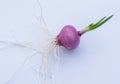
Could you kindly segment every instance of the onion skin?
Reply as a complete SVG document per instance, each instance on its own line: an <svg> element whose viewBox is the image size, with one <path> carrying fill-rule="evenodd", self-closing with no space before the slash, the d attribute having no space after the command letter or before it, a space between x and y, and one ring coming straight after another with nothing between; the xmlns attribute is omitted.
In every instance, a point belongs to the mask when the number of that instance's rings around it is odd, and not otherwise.
<svg viewBox="0 0 120 84"><path fill-rule="evenodd" d="M65 26L64 26L59 35L56 37L58 45L62 46L69 50L73 50L73 49L77 48L78 44L79 46L80 40L80 35L76 29L72 26L71 25L67 25Z"/></svg>

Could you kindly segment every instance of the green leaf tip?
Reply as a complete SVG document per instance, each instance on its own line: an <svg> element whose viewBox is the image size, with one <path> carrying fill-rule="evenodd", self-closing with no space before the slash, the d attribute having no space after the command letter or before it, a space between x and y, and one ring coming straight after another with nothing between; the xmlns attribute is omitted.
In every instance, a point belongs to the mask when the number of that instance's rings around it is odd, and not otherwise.
<svg viewBox="0 0 120 84"><path fill-rule="evenodd" d="M93 23L87 26L85 30L87 31L85 32L93 30L99 27L105 23L106 22L114 16L112 15L108 17L104 17L97 22L98 23Z"/></svg>

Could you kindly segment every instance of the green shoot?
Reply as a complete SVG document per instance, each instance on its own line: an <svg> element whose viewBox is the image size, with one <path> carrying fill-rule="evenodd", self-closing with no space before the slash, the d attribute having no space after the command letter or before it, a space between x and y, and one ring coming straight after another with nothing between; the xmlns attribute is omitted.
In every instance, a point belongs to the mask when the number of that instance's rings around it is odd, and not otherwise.
<svg viewBox="0 0 120 84"><path fill-rule="evenodd" d="M112 15L108 17L109 18L104 17L96 23L92 23L86 27L85 32L93 30L99 27L105 23L106 22L114 16Z"/></svg>

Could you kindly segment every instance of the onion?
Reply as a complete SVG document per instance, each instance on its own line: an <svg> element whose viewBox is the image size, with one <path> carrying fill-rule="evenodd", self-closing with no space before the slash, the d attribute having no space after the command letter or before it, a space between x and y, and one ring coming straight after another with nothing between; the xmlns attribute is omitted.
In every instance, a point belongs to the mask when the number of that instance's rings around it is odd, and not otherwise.
<svg viewBox="0 0 120 84"><path fill-rule="evenodd" d="M62 46L69 50L73 50L73 49L77 48L80 42L80 37L85 33L89 31L93 30L97 28L103 24L111 18L112 18L113 15L109 16L108 18L104 17L96 23L94 25L93 23L89 25L84 29L80 31L77 31L76 28L71 25L68 25L64 26L60 33L58 34L56 38L57 40L57 44L60 46Z"/></svg>
<svg viewBox="0 0 120 84"><path fill-rule="evenodd" d="M61 46L63 46L68 49L71 50L75 48L79 45L80 39L79 34L76 29L72 26L71 25L68 25L64 26L60 33L57 37L58 44Z"/></svg>

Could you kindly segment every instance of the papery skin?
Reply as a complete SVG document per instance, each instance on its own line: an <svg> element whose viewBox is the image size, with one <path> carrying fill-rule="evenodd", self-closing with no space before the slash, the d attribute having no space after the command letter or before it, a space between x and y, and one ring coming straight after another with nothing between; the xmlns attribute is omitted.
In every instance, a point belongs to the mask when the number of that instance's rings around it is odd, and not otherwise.
<svg viewBox="0 0 120 84"><path fill-rule="evenodd" d="M66 25L66 27L65 25L59 34L56 39L57 39L58 45L62 46L69 50L73 50L73 49L77 48L78 44L79 46L80 40L80 35L76 29L74 29L76 28L71 25Z"/></svg>

